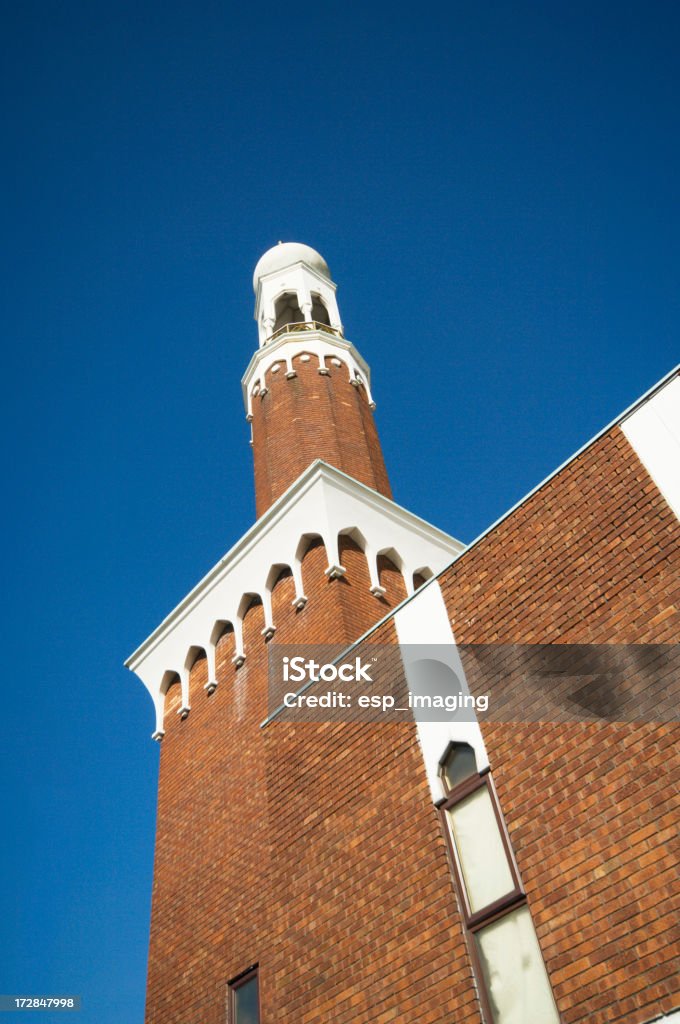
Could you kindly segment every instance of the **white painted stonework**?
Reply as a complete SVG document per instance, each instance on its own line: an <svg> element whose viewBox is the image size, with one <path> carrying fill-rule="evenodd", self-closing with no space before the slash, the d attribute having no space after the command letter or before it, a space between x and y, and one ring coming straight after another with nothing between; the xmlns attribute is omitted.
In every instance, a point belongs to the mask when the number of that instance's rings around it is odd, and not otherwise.
<svg viewBox="0 0 680 1024"><path fill-rule="evenodd" d="M272 589L283 567L290 567L295 585L294 605L302 608L308 599L303 591L302 560L312 538L322 537L328 560L326 575L332 578L345 574L339 558L339 535L350 535L364 551L368 565L371 591L379 597L381 590L377 566L378 555L386 554L402 572L408 595L413 593L413 577L416 572L428 577L438 573L463 550L464 545L375 491L325 463L317 460L302 474L172 612L125 663L141 678L152 696L156 711L156 738L162 738L165 691L172 680L179 675L182 692L181 715L189 712L189 672L197 653L204 651L208 662L208 688L216 687L215 647L226 622L233 627L237 664L248 656L243 644L243 617L254 596L262 601L265 624L263 643L277 628L272 616Z"/></svg>
<svg viewBox="0 0 680 1024"><path fill-rule="evenodd" d="M446 646L448 664L460 681L462 692L468 692L463 668L439 584L434 579L395 612L394 619L407 681L412 682L412 674L417 670L413 660L420 657L417 648L426 645L437 646L437 655L441 660ZM417 721L417 731L433 801L438 802L445 794L439 773L441 760L451 742L467 743L474 749L479 772L490 766L479 723L475 722L434 721Z"/></svg>
<svg viewBox="0 0 680 1024"><path fill-rule="evenodd" d="M370 388L370 369L354 346L345 340L336 299L336 286L331 279L328 265L320 254L305 244L289 242L278 244L263 254L255 269L253 283L256 295L255 316L258 326L259 350L254 353L242 380L243 395L248 420L252 420L254 402L268 391L267 374L284 371L288 379L295 377L294 358L312 356L318 363L319 374L328 374L335 367L345 367L350 384L364 385L371 408L375 407ZM286 297L298 307L292 321L280 325L277 316L278 306Z"/></svg>
<svg viewBox="0 0 680 1024"><path fill-rule="evenodd" d="M652 479L680 521L680 375L675 375L637 408L620 424L623 432Z"/></svg>
<svg viewBox="0 0 680 1024"><path fill-rule="evenodd" d="M296 295L302 321L310 322L314 320L313 309L317 297L325 308L330 326L342 335L343 330L336 299L336 286L331 279L328 266L320 254L306 244L288 242L275 246L262 256L255 269L253 283L256 296L255 312L258 328L260 346L265 346L275 329L277 301L287 294Z"/></svg>
<svg viewBox="0 0 680 1024"><path fill-rule="evenodd" d="M370 369L352 343L326 329L315 329L306 324L292 325L287 333L282 334L254 353L242 379L243 396L248 420L253 420L253 404L268 386L267 373L284 371L289 376L294 374L293 360L298 356L308 354L315 358L320 370L328 369L328 363L333 371L340 365L345 367L350 383L364 384L370 408L376 408L370 389Z"/></svg>

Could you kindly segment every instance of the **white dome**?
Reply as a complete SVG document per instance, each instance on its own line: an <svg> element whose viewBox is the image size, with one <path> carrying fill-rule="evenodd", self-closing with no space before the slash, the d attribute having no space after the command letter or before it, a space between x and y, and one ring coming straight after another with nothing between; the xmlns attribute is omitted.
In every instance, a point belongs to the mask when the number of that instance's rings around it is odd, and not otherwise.
<svg viewBox="0 0 680 1024"><path fill-rule="evenodd" d="M253 289L257 292L258 281L263 276L284 269L302 261L330 280L330 272L327 264L323 258L316 250L302 243L290 242L280 243L265 252L256 265L253 278Z"/></svg>

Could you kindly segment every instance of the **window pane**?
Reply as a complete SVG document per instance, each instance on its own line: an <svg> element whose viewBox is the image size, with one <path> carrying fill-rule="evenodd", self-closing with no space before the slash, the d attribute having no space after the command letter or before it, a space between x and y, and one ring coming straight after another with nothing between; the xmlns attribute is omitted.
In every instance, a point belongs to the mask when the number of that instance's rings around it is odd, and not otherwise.
<svg viewBox="0 0 680 1024"><path fill-rule="evenodd" d="M442 770L448 790L451 790L471 776L477 775L477 769L475 753L471 746L467 744L458 744L452 748L445 760Z"/></svg>
<svg viewBox="0 0 680 1024"><path fill-rule="evenodd" d="M534 1024L560 1024L551 989L528 908L523 906L476 933L475 937L493 1014L494 1024L525 1024L530 1021Z"/></svg>
<svg viewBox="0 0 680 1024"><path fill-rule="evenodd" d="M483 786L461 801L448 811L454 840L463 874L469 904L472 914L513 890L514 884L498 825L488 790Z"/></svg>
<svg viewBox="0 0 680 1024"><path fill-rule="evenodd" d="M256 974L250 979L233 989L234 1001L234 1024L259 1024L258 978Z"/></svg>

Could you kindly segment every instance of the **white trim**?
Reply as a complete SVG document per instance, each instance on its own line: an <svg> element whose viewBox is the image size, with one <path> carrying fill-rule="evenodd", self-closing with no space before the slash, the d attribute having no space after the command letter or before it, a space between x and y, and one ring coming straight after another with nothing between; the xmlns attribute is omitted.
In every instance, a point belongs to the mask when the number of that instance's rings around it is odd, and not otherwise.
<svg viewBox="0 0 680 1024"><path fill-rule="evenodd" d="M338 307L336 293L337 287L332 280L302 258L258 276L254 316L257 322L260 347L269 346L271 337L275 329L277 300L287 293L295 295L304 320L312 321L313 295L317 295L325 306L331 326L342 333L343 329Z"/></svg>
<svg viewBox="0 0 680 1024"><path fill-rule="evenodd" d="M658 382L570 456L483 531L466 547L464 554L474 547L554 478L573 461L604 436L615 426L621 426L625 418L631 415L640 408L662 389L676 376L680 373L680 363Z"/></svg>
<svg viewBox="0 0 680 1024"><path fill-rule="evenodd" d="M369 366L352 343L334 334L320 330L299 330L283 334L254 353L242 378L242 392L247 418L253 418L253 398L266 393L266 375L277 364L286 363L286 379L293 379L290 375L295 373L293 361L296 357L311 353L318 359L320 369L324 368L325 358L336 359L346 367L349 383L356 383L358 377L364 383L369 403L374 405L370 383L371 378Z"/></svg>
<svg viewBox="0 0 680 1024"><path fill-rule="evenodd" d="M392 549L400 565L408 592L412 591L412 574L425 563L436 573L464 548L462 544L377 492L317 459L164 620L124 663L146 684L156 706L156 732L162 732L164 696L162 683L176 673L182 681L182 706L189 708L189 651L194 657L197 649L205 651L208 662L208 679L215 680L216 623L229 622L233 628L235 648L234 665L242 664L247 654L243 645L243 620L253 596L261 599L265 618L264 643L277 625L272 619L271 593L277 573L272 571L277 567L290 567L295 583L295 605L302 607L307 601L302 589L302 560L308 544L307 538L321 536L328 560L327 575L334 579L345 572L339 561L339 535L348 533L360 544L367 560L371 586L378 584L377 560L382 549Z"/></svg>
<svg viewBox="0 0 680 1024"><path fill-rule="evenodd" d="M679 521L680 519L680 376L676 376L655 392L650 399L626 418L622 425L622 430L643 465Z"/></svg>
<svg viewBox="0 0 680 1024"><path fill-rule="evenodd" d="M417 591L409 603L400 607L393 616L407 681L411 690L416 689L417 661L427 656L427 648L432 646L434 656L439 660L445 659L459 681L461 692L469 693L462 664L439 585L435 584ZM433 801L438 802L445 794L439 773L441 760L451 742L467 743L474 749L479 772L489 767L489 760L478 721L417 721L417 732L429 786Z"/></svg>

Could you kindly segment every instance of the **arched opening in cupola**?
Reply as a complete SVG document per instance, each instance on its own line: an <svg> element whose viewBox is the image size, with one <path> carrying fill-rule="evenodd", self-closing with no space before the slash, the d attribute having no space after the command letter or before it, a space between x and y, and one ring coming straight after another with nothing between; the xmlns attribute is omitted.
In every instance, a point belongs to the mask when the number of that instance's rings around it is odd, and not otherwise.
<svg viewBox="0 0 680 1024"><path fill-rule="evenodd" d="M275 317L274 332L289 324L304 323L304 316L300 308L297 294L293 292L285 292L276 300L275 307Z"/></svg>
<svg viewBox="0 0 680 1024"><path fill-rule="evenodd" d="M325 303L318 293L311 293L312 305L312 320L323 325L330 326L330 317Z"/></svg>

